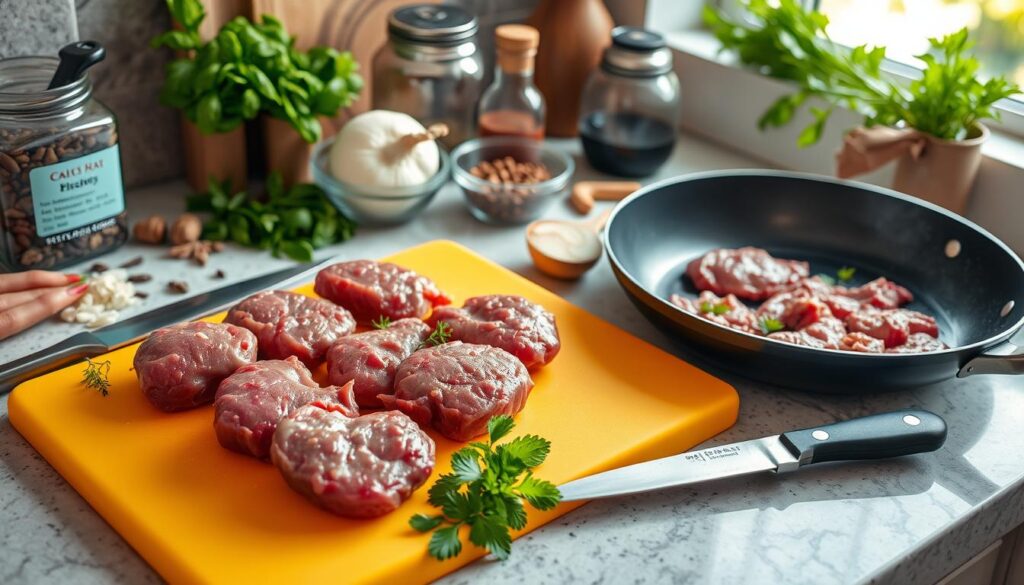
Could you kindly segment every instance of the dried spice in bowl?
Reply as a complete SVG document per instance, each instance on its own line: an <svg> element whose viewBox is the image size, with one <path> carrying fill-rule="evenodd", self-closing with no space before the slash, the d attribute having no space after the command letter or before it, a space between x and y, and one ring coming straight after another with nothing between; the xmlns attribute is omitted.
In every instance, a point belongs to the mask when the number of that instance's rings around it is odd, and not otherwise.
<svg viewBox="0 0 1024 585"><path fill-rule="evenodd" d="M128 237L116 122L114 116L107 108L92 98L90 81L85 75L64 86L46 89L58 63L55 57L20 57L0 61L0 206L4 228L0 241L0 266L10 271L38 268L57 268L105 253L120 246Z"/></svg>

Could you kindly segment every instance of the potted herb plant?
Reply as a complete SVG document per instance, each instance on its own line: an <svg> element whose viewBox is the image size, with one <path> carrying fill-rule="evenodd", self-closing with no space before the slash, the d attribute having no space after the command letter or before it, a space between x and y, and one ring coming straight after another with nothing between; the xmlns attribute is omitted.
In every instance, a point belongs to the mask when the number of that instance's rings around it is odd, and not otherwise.
<svg viewBox="0 0 1024 585"><path fill-rule="evenodd" d="M748 0L749 21L734 21L708 6L703 18L725 49L734 50L743 63L757 67L766 74L796 83L798 90L775 101L761 117L758 127L780 127L790 122L797 111L812 97L821 99L827 107L809 107L814 121L799 134L798 145L804 148L819 141L828 118L836 106L850 109L864 116L864 126L848 133L838 159L838 175L844 177L865 172L894 159L899 159L892 187L962 213L981 160L981 146L990 134L982 120L999 118L993 104L1020 91L1019 87L1001 76L982 82L976 78L980 63L967 52L971 48L967 28L942 38L930 39L931 51L916 57L925 65L920 77L906 85L881 71L886 52L884 47L844 47L831 40L826 31L828 18L820 12L805 10L797 0Z"/></svg>
<svg viewBox="0 0 1024 585"><path fill-rule="evenodd" d="M182 53L168 65L161 100L167 105L177 108L205 134L230 132L261 114L286 122L306 144L313 144L322 136L321 119L336 116L340 108L349 106L360 93L363 83L351 54L328 47L314 47L307 51L296 50L294 38L287 33L280 21L265 14L257 24L239 15L222 26L214 38L203 43L198 31L206 13L199 0L167 0L172 19L179 28L163 33L153 40L153 47L167 46ZM267 140L269 167L284 172L286 179L299 177L296 167L302 162L282 160Z"/></svg>

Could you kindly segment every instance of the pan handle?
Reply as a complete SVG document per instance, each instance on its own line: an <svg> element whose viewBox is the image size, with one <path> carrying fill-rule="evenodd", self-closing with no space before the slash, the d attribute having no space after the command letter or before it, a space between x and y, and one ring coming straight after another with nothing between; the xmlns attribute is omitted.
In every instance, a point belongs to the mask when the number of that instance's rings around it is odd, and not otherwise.
<svg viewBox="0 0 1024 585"><path fill-rule="evenodd" d="M1007 342L977 355L962 366L956 375L960 378L982 374L1024 374L1024 347L1018 346L1012 343Z"/></svg>

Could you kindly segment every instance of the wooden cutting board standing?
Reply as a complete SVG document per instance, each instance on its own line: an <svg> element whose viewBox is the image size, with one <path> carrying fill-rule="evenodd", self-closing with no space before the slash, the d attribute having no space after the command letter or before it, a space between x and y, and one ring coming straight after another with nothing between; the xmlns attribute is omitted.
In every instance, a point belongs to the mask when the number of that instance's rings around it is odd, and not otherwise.
<svg viewBox="0 0 1024 585"><path fill-rule="evenodd" d="M387 17L397 7L410 4L411 0L251 0L254 19L263 14L269 14L281 20L286 30L297 38L296 47L305 51L318 44L352 52L358 63L365 84L359 100L333 120L321 119L324 139L337 132L346 120L369 109L372 102L372 58L387 39ZM287 123L264 116L264 139L268 169L281 171L287 183L311 180L308 166L311 149Z"/></svg>
<svg viewBox="0 0 1024 585"><path fill-rule="evenodd" d="M273 465L220 448L214 434L212 406L174 414L161 413L145 400L130 369L136 345L95 359L110 360L110 394L106 397L81 386L83 364L74 365L18 386L9 398L9 421L164 578L172 583L421 583L431 581L484 554L468 544L459 558L442 562L426 555L428 536L414 532L406 523L414 513L437 513L427 503L426 485L393 513L373 520L348 520L325 512L290 490ZM606 469L681 452L731 426L738 413L738 396L730 385L601 320L539 286L451 242L431 242L387 258L430 277L460 305L469 296L492 293L518 294L543 305L556 316L563 347L552 363L534 374L535 386L511 436L535 433L551 440L553 449L536 474L557 484ZM437 466L427 485L449 470L450 455L462 446L428 431L437 442ZM533 529L580 505L572 502L543 513L530 509L528 529ZM312 285L297 290L312 296Z"/></svg>

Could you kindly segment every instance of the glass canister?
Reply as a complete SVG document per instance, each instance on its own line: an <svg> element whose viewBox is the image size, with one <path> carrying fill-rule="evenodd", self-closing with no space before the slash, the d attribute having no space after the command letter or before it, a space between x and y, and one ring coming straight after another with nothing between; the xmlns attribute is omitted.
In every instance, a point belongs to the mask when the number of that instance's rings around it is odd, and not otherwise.
<svg viewBox="0 0 1024 585"><path fill-rule="evenodd" d="M47 57L19 57L0 61L0 207L3 213L3 232L0 238L0 263L6 271L60 268L107 252L122 245L127 237L127 221L119 152L116 120L112 112L92 97L92 88L87 74L62 87L46 89L58 65L58 59Z"/></svg>
<svg viewBox="0 0 1024 585"><path fill-rule="evenodd" d="M481 92L484 73L483 61L476 43L478 24L475 17L460 7L449 5L424 4L401 7L391 13L388 22L389 41L376 54L373 61L373 108L397 111L409 114L425 125L441 122L449 126L449 135L440 141L450 149L475 134L475 108Z"/></svg>
<svg viewBox="0 0 1024 585"><path fill-rule="evenodd" d="M674 148L680 108L679 81L672 69L672 56L663 37L659 34L636 27L617 27L612 32L612 44L605 50L600 66L591 74L583 90L579 123L579 132L586 157L592 166L601 171L620 176L639 177L650 175L663 165Z"/></svg>

